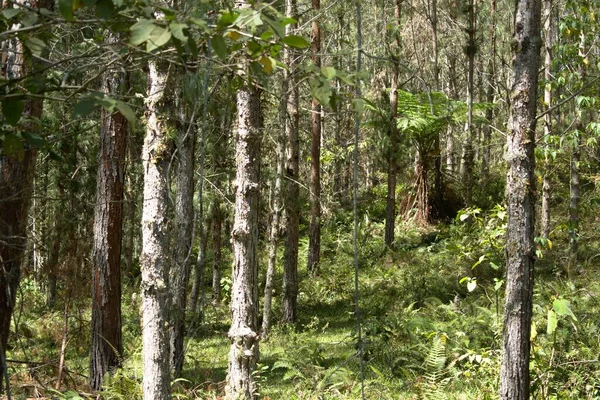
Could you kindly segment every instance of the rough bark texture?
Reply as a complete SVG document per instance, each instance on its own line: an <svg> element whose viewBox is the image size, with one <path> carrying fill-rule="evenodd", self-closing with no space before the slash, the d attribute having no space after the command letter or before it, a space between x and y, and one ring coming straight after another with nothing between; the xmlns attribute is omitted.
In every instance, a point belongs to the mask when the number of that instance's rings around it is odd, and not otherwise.
<svg viewBox="0 0 600 400"><path fill-rule="evenodd" d="M399 34L397 31L394 35L394 54L392 54L392 74L390 96L390 108L391 108L389 133L390 137L390 147L388 151L387 182L386 214L385 227L385 244L391 247L394 241L394 236L396 213L396 184L398 140L398 130L397 126L398 102L399 58L400 45ZM396 29L400 29L400 12L401 0L395 0L394 22Z"/></svg>
<svg viewBox="0 0 600 400"><path fill-rule="evenodd" d="M146 110L147 126L142 155L144 174L144 185L142 219L142 250L140 258L142 277L141 288L142 310L142 338L144 371L143 380L143 390L144 400L170 399L170 378L169 343L167 330L169 305L168 280L168 270L167 203L168 190L167 183L168 166L170 158L170 146L167 134L167 127L162 115L168 78L168 73L165 67L150 61L148 80L148 96L146 100Z"/></svg>
<svg viewBox="0 0 600 400"><path fill-rule="evenodd" d="M535 166L534 150L535 146L535 122L538 72L541 42L540 35L540 16L541 4L540 0L518 0L516 4L515 21L515 30L513 40L514 59L513 64L513 84L511 94L511 111L508 123L507 148L506 158L508 163L507 184L507 195L508 217L506 250L507 254L507 268L503 344L504 350L500 374L500 398L508 400L528 400L530 385L529 366L534 262L535 252L534 244Z"/></svg>
<svg viewBox="0 0 600 400"><path fill-rule="evenodd" d="M310 202L311 206L309 236L309 245L307 263L307 270L314 273L318 267L320 259L321 215L321 206L320 202L321 190L320 174L321 132L321 116L322 108L317 99L313 97L312 102L311 158L310 188ZM320 0L312 0L315 17L312 24L312 45L311 49L313 62L319 69L321 65L321 31L319 23Z"/></svg>
<svg viewBox="0 0 600 400"><path fill-rule="evenodd" d="M127 134L127 121L120 113L111 114L103 110L101 116L101 125L94 224L94 238L92 252L93 269L92 274L92 307L91 330L90 387L95 390L101 389L105 373L116 368L121 364L123 349L121 330L121 269L120 260L121 256L124 180L124 168ZM111 94L116 92L122 78L117 74L109 72L103 79L104 92Z"/></svg>
<svg viewBox="0 0 600 400"><path fill-rule="evenodd" d="M297 318L298 267L299 224L300 218L299 187L298 183L299 175L299 138L298 134L299 120L299 91L296 79L296 63L291 56L287 63L290 73L288 77L289 83L289 88L286 98L287 103L286 134L287 146L285 157L285 174L284 189L286 217L284 225L286 229L286 239L284 252L282 313L282 323L294 323ZM286 15L297 15L297 0L286 0Z"/></svg>
<svg viewBox="0 0 600 400"><path fill-rule="evenodd" d="M16 295L21 275L21 264L26 246L27 224L33 186L37 151L27 146L22 154L7 154L0 149L0 360L4 360L10 328L10 323L15 305ZM5 41L2 51L2 68L0 72L4 79L17 79L25 76L35 69L37 65L24 57L23 44L16 38ZM41 99L29 99L24 101L24 107L22 118L28 118L32 121L40 120L42 114L43 104ZM31 1L27 5L32 8L52 8L49 1ZM3 392L4 363L0 362L0 393ZM34 132L38 130L35 122L27 122L24 128Z"/></svg>
<svg viewBox="0 0 600 400"><path fill-rule="evenodd" d="M235 147L236 151L236 192L234 225L232 230L233 262L231 301L232 324L228 334L231 341L226 389L226 398L230 400L253 399L258 396L254 373L259 355L258 308L258 261L257 256L258 234L258 206L260 191L260 145L261 141L260 122L260 95L257 89L247 83L237 92L237 127Z"/></svg>
<svg viewBox="0 0 600 400"><path fill-rule="evenodd" d="M496 74L496 67L495 63L496 53L496 0L491 0L490 5L490 13L489 42L490 52L487 64L487 74L486 101L491 104L494 102L494 82ZM491 126L494 116L494 111L491 107L486 110L485 118L488 122L483 125L482 151L481 178L483 184L487 183L491 158Z"/></svg>
<svg viewBox="0 0 600 400"><path fill-rule="evenodd" d="M463 172L462 177L465 190L465 206L471 206L472 200L473 176L474 157L473 150L474 133L473 118L474 86L474 75L476 47L475 38L475 9L474 1L470 0L469 5L468 42L466 50L468 61L467 94L467 112L466 135L463 150L463 164L462 162Z"/></svg>
<svg viewBox="0 0 600 400"><path fill-rule="evenodd" d="M544 34L545 38L544 49L544 79L545 83L544 90L544 108L547 112L552 105L552 89L550 83L552 79L552 48L553 44L552 29L552 0L544 0ZM540 235L544 238L548 238L550 230L550 193L551 187L549 158L546 149L544 160L541 210ZM548 141L552 133L552 115L548 112L544 117L544 142L547 147Z"/></svg>
<svg viewBox="0 0 600 400"><path fill-rule="evenodd" d="M212 277L212 298L215 303L220 303L222 298L221 293L221 273L222 251L222 213L220 201L219 199L215 199L212 218L213 236L213 252Z"/></svg>
<svg viewBox="0 0 600 400"><path fill-rule="evenodd" d="M264 298L263 317L261 333L261 337L265 340L268 336L271 324L273 284L276 266L278 238L279 240L280 220L282 208L281 196L282 190L282 182L284 166L284 158L286 134L288 94L289 88L289 73L287 70L284 74L281 87L282 97L280 102L279 117L281 126L278 132L276 151L276 173L272 188L272 202L271 207L272 217L269 236L269 248L268 263L265 281ZM284 63L288 63L291 59L291 51L287 46L284 50ZM286 27L286 35L291 34L291 28L289 24ZM289 12L291 0L287 0L286 11ZM294 15L288 13L289 17Z"/></svg>
<svg viewBox="0 0 600 400"><path fill-rule="evenodd" d="M177 192L175 202L175 216L176 238L174 260L170 270L170 291L172 296L171 303L171 321L169 326L170 346L170 362L174 377L179 377L183 368L184 356L184 340L187 287L189 280L193 233L193 220L194 211L193 207L194 187L194 163L196 134L196 126L186 120L187 114L184 110L185 105L179 103L180 111L180 136L177 151L178 160L176 181L177 185Z"/></svg>

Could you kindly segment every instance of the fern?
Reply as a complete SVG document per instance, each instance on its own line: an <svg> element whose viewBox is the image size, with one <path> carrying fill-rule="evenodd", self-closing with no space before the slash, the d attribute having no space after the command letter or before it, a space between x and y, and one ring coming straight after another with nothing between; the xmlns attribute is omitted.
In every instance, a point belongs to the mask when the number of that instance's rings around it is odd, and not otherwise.
<svg viewBox="0 0 600 400"><path fill-rule="evenodd" d="M444 334L437 334L433 339L432 346L424 362L424 367L425 371L424 378L424 385L422 394L424 399L441 400L445 399L444 387L448 384L450 379L447 375L448 371L446 367L447 355L446 356L447 342L447 336Z"/></svg>

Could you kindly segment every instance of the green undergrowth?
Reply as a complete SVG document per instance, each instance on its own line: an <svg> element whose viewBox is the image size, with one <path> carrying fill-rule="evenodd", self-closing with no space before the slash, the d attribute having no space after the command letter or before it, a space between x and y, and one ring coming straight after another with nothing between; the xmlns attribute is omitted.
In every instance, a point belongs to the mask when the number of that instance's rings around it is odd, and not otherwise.
<svg viewBox="0 0 600 400"><path fill-rule="evenodd" d="M502 311L504 291L504 235L507 215L501 206L486 212L475 209L465 210L451 223L420 229L403 223L397 227L395 248L391 251L382 243L383 223L370 220L368 213L362 214L359 226L359 293L362 343L358 341L354 300L354 267L351 225L346 214L341 213L325 226L322 246L323 260L317 273L311 277L302 269L299 299L299 322L291 327L278 324L280 291L276 289L274 303L274 326L269 339L260 343L261 357L256 373L261 399L361 399L361 380L367 399L497 399L502 340ZM600 323L598 223L591 220L584 233L590 240L582 245L581 264L571 270L564 265L568 236L560 229L553 233L554 243L539 242L532 334L531 386L534 399L600 399ZM49 391L54 386L64 321L64 305L50 312L44 304L41 289L30 280L25 280L20 295L22 307L18 314L18 339L11 338L10 359L37 360L41 365L11 364L12 385L15 398L33 397L34 391L59 398L86 398L87 386L89 312L85 299L73 299L69 308L66 366L68 372L63 378L62 391ZM176 397L187 399L219 399L223 394L227 368L229 309L225 303L206 305L204 320L190 320L186 345L186 363L182 378L172 383ZM108 381L102 397L106 399L141 399L141 333L134 285L130 285L123 298L125 351L122 370ZM362 349L364 381L361 377L359 349ZM276 288L282 287L280 271L276 279ZM302 240L301 255L306 253L306 240Z"/></svg>

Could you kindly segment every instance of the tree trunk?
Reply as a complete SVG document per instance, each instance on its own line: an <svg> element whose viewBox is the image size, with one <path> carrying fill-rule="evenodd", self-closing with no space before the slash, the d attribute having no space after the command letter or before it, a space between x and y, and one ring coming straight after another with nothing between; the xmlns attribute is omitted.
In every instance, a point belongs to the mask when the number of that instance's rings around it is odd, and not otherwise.
<svg viewBox="0 0 600 400"><path fill-rule="evenodd" d="M514 59L513 64L513 85L511 91L511 111L508 123L507 148L506 158L508 163L507 184L507 208L508 217L506 250L507 256L507 267L503 343L503 356L500 374L500 398L508 400L528 400L530 387L529 365L535 249L534 245L535 165L534 157L538 68L540 56L540 24L541 4L540 0L518 0L516 4L515 21L515 30L513 40Z"/></svg>
<svg viewBox="0 0 600 400"><path fill-rule="evenodd" d="M234 225L232 230L233 262L231 301L232 323L228 335L231 341L226 389L226 398L230 400L253 399L258 396L254 373L259 355L258 308L258 260L257 256L258 234L258 205L260 193L260 150L261 138L260 91L246 81L237 93L236 167L236 177L235 182L236 192ZM245 1L239 1L237 7L248 8L249 4ZM244 67L248 73L247 61L243 61Z"/></svg>
<svg viewBox="0 0 600 400"><path fill-rule="evenodd" d="M286 99L287 106L286 131L287 147L285 157L285 168L284 193L285 199L284 203L286 220L284 224L286 231L286 239L284 252L282 313L282 323L293 323L297 320L298 270L299 225L300 217L300 194L298 181L299 177L299 137L298 133L299 125L299 91L297 81L296 63L293 56L288 52L289 58L286 63L290 71L288 77L289 84ZM297 13L297 0L286 0L286 14L294 17Z"/></svg>
<svg viewBox="0 0 600 400"><path fill-rule="evenodd" d="M552 116L548 111L544 117L544 142L545 148L544 155L541 212L540 235L544 238L548 239L550 230L550 192L551 188L550 171L550 164L548 156L548 151L549 139L552 133ZM552 74L552 48L553 44L552 25L552 0L544 0L544 34L545 38L544 47L544 108L547 112L552 105L552 90L551 86Z"/></svg>
<svg viewBox="0 0 600 400"><path fill-rule="evenodd" d="M468 59L467 103L467 113L466 134L463 151L463 180L465 188L465 202L466 206L471 206L472 202L473 176L473 167L474 163L473 146L474 137L473 114L474 90L474 69L476 49L475 34L475 8L474 1L470 0L469 5L468 40L466 51Z"/></svg>
<svg viewBox="0 0 600 400"><path fill-rule="evenodd" d="M91 349L89 386L94 390L101 389L104 375L121 365L123 353L121 326L121 255L125 158L128 126L126 119L119 113L110 114L103 109L101 115L100 147L99 149L92 257L93 264L92 283ZM103 80L103 91L108 94L116 94L123 78L119 73L108 72Z"/></svg>
<svg viewBox="0 0 600 400"><path fill-rule="evenodd" d="M217 197L214 201L213 207L214 207L212 220L213 234L213 250L214 254L213 258L212 275L212 295L213 301L217 304L221 302L221 273L222 251L222 213L220 201Z"/></svg>
<svg viewBox="0 0 600 400"><path fill-rule="evenodd" d="M168 279L169 271L167 224L167 207L168 191L167 180L171 144L167 134L168 128L163 116L165 99L168 86L168 70L165 65L154 62L149 62L148 95L146 101L146 110L147 126L142 155L144 175L144 185L142 219L142 252L140 258L142 274L141 290L142 308L142 336L144 372L143 377L143 388L144 400L171 399L170 384L169 341L167 329L169 305Z"/></svg>
<svg viewBox="0 0 600 400"><path fill-rule="evenodd" d="M312 273L316 272L320 258L321 214L321 206L320 201L321 193L320 170L321 136L321 117L322 107L317 99L313 96L312 105L311 156L310 193L311 212L310 214L309 243L307 263L307 270ZM312 25L312 60L317 68L321 68L321 31L319 23L320 4L320 0L312 0L313 5L314 19Z"/></svg>
<svg viewBox="0 0 600 400"><path fill-rule="evenodd" d="M390 96L390 109L391 107L389 132L390 138L390 148L388 149L387 192L386 214L385 229L385 244L390 247L393 245L394 239L396 212L396 183L398 143L398 130L397 126L398 102L399 57L400 47L400 43L399 32L395 31L400 29L400 22L401 0L395 0L394 22L395 26L394 41L394 54L392 54L392 74Z"/></svg>
<svg viewBox="0 0 600 400"><path fill-rule="evenodd" d="M496 0L491 0L490 9L490 23L489 32L490 36L489 40L490 52L487 65L487 74L486 101L489 105L494 103L494 81L496 73L495 61L496 53ZM484 184L488 181L491 158L491 126L494 116L494 111L492 107L487 107L485 116L487 121L484 125L483 130L482 156L481 173L481 179Z"/></svg>
<svg viewBox="0 0 600 400"><path fill-rule="evenodd" d="M21 263L26 246L27 224L33 186L37 151L26 144L22 154L8 154L0 151L0 360L5 360L6 349L8 341L11 320L15 305L17 291L21 275ZM38 64L25 57L23 45L16 37L5 41L2 52L3 67L0 71L2 78L7 80L25 78ZM36 123L42 116L43 106L43 100L30 98L24 101L24 108L21 120L29 119L21 126L26 130L34 132L40 130ZM53 9L51 2L43 1L32 1L28 4L32 9L43 8ZM0 393L3 392L4 363L0 362Z"/></svg>
<svg viewBox="0 0 600 400"><path fill-rule="evenodd" d="M184 109L186 104L179 104L180 110L179 137L177 152L178 158L176 184L177 188L175 203L175 216L176 238L174 261L171 268L169 282L172 296L171 303L171 321L169 326L170 346L170 362L174 377L179 377L183 368L184 356L184 348L185 316L187 292L190 270L193 235L193 220L194 210L193 206L194 188L194 165L196 134L196 127L193 121L187 121L188 116ZM184 99L180 99L180 103L184 103Z"/></svg>

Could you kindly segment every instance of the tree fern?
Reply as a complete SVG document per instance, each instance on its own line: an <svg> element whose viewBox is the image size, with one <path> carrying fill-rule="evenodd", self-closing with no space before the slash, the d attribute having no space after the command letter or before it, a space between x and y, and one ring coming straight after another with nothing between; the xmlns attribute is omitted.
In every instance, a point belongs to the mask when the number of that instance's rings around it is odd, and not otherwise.
<svg viewBox="0 0 600 400"><path fill-rule="evenodd" d="M448 370L446 366L447 357L446 353L447 347L447 336L444 334L438 334L433 339L432 346L424 362L425 373L423 377L423 389L421 394L421 398L431 400L441 400L445 399L444 387L448 384L450 378L447 375Z"/></svg>

